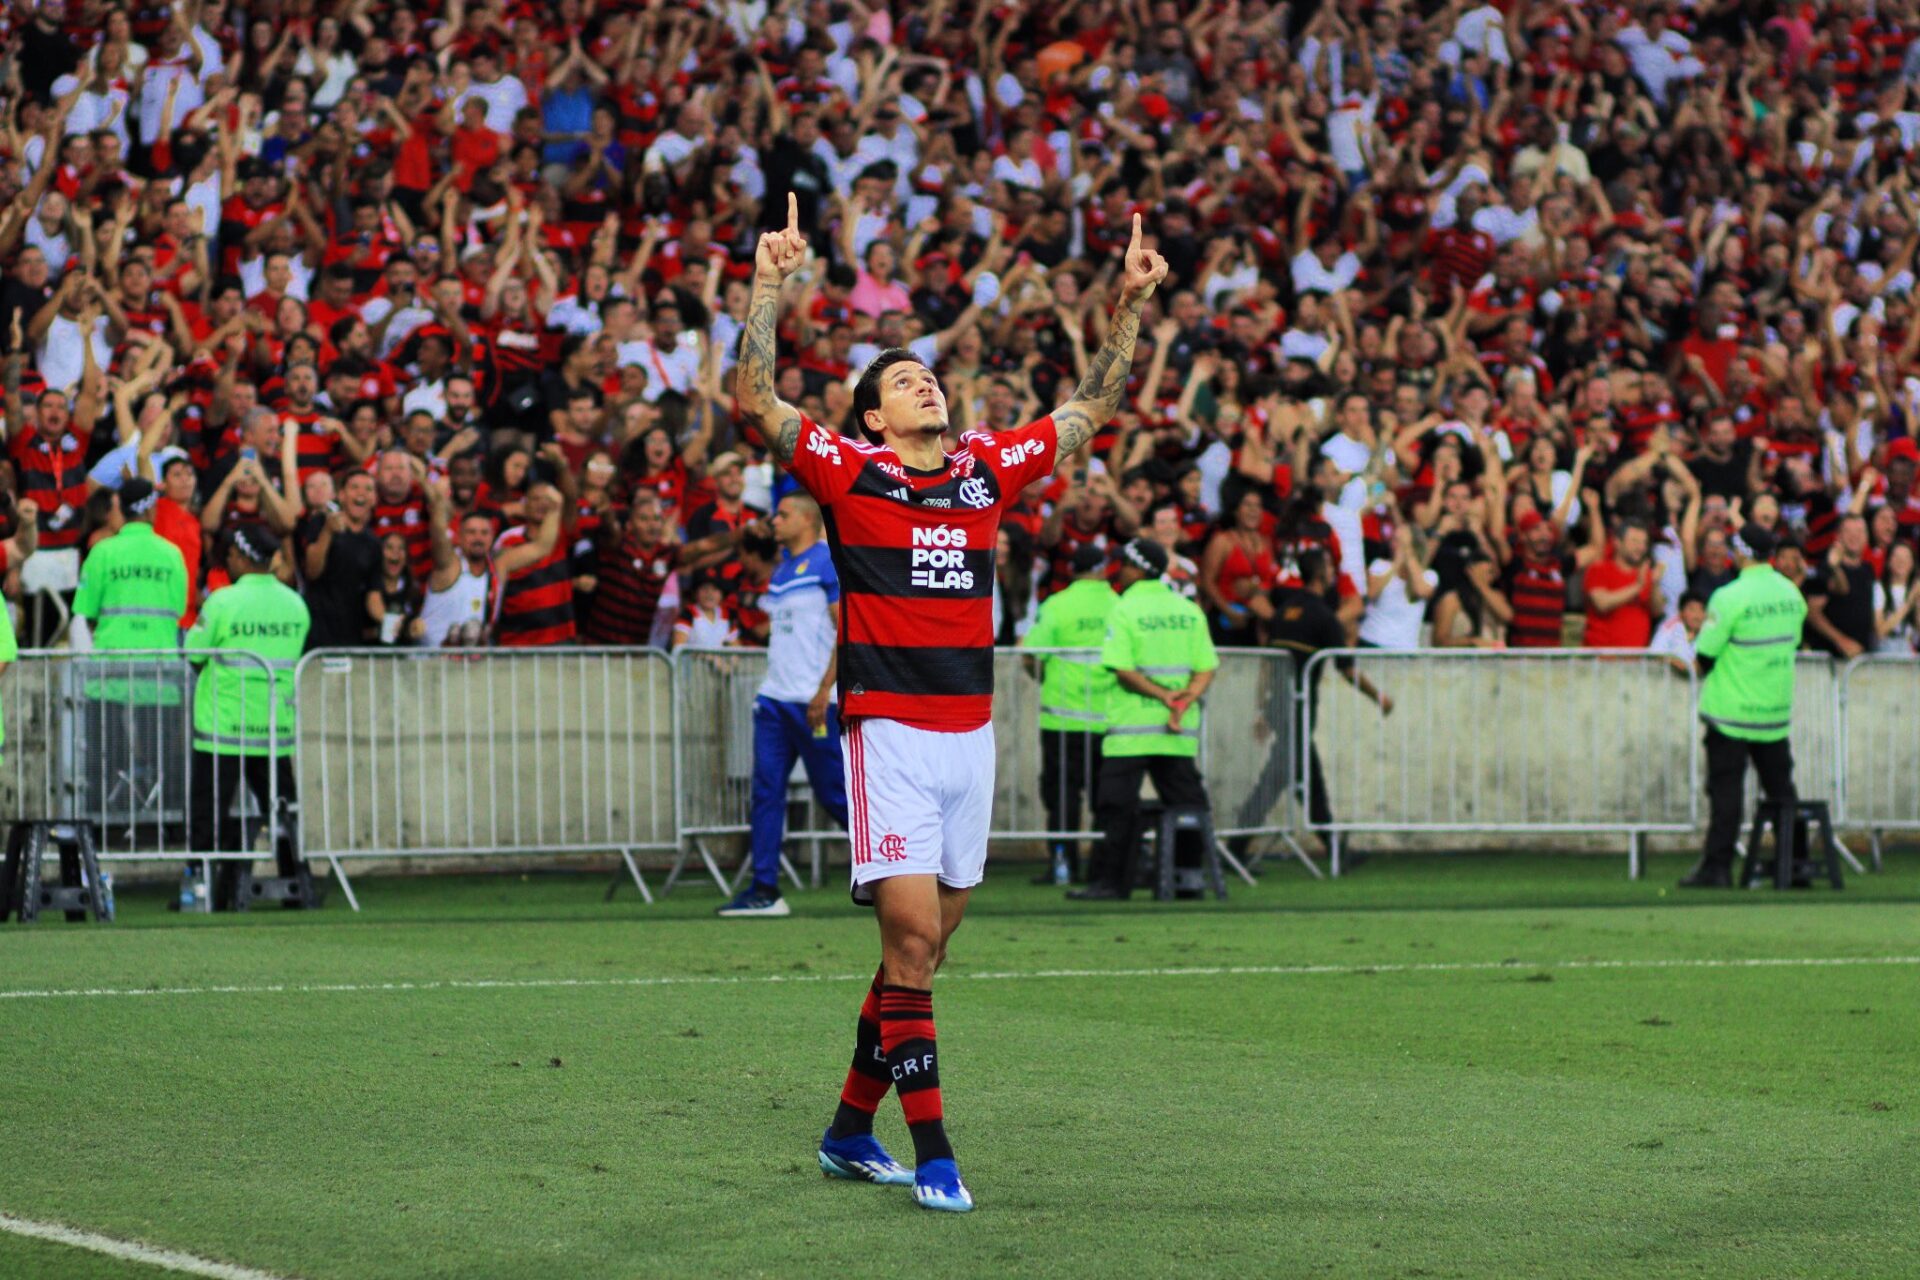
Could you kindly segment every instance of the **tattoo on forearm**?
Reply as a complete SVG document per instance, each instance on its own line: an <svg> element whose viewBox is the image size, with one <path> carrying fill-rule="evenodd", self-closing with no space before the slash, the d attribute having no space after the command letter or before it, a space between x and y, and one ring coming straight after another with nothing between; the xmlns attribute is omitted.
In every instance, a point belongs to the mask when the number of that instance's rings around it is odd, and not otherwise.
<svg viewBox="0 0 1920 1280"><path fill-rule="evenodd" d="M790 415L776 425L771 421L780 407L775 389L779 288L755 281L746 322L742 330L736 375L736 394L743 411L756 420L770 449L781 462L790 458L799 441L800 418Z"/></svg>
<svg viewBox="0 0 1920 1280"><path fill-rule="evenodd" d="M1141 317L1139 305L1123 302L1116 307L1105 342L1089 362L1085 374L1069 403L1053 415L1058 438L1057 456L1063 460L1089 439L1111 418L1122 402L1134 355Z"/></svg>

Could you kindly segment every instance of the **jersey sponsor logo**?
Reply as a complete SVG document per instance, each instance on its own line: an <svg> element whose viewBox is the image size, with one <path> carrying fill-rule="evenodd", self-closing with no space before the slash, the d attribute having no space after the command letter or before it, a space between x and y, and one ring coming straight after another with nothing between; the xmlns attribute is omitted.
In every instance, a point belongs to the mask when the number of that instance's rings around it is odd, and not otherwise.
<svg viewBox="0 0 1920 1280"><path fill-rule="evenodd" d="M951 508L951 499L943 497L928 497L921 499L920 504L930 508Z"/></svg>
<svg viewBox="0 0 1920 1280"><path fill-rule="evenodd" d="M1027 441L1020 445L999 450L1002 467L1011 468L1018 466L1027 458L1041 456L1045 451L1045 442L1036 439Z"/></svg>
<svg viewBox="0 0 1920 1280"><path fill-rule="evenodd" d="M968 506L983 509L992 505L993 497L988 485L978 477L964 481L958 488L958 499Z"/></svg>
<svg viewBox="0 0 1920 1280"><path fill-rule="evenodd" d="M910 553L910 586L919 589L957 591L972 590L976 576L966 565L967 533L965 529L940 525L917 527L912 530L912 549Z"/></svg>
<svg viewBox="0 0 1920 1280"><path fill-rule="evenodd" d="M885 474L901 480L907 479L905 469L898 465L883 461L877 461L872 464Z"/></svg>
<svg viewBox="0 0 1920 1280"><path fill-rule="evenodd" d="M899 487L888 492L886 496L893 500L903 502L910 502L912 497L910 489L903 487Z"/></svg>
<svg viewBox="0 0 1920 1280"><path fill-rule="evenodd" d="M953 474L963 477L967 477L972 475L974 463L974 455L967 453L954 458L951 467Z"/></svg>
<svg viewBox="0 0 1920 1280"><path fill-rule="evenodd" d="M890 862L903 861L907 856L906 840L897 833L887 833L879 843L879 851L882 858Z"/></svg>
<svg viewBox="0 0 1920 1280"><path fill-rule="evenodd" d="M808 436L807 446L808 450L835 465L841 465L841 457L838 447L823 430L817 429Z"/></svg>
<svg viewBox="0 0 1920 1280"><path fill-rule="evenodd" d="M917 526L911 530L912 546L916 548L927 547L965 549L969 543L966 528L941 525Z"/></svg>

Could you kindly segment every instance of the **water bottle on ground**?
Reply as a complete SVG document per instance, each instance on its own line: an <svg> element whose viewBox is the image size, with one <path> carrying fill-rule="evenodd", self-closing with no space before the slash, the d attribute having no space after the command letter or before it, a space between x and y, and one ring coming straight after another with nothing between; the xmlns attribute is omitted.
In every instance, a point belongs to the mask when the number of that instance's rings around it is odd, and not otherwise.
<svg viewBox="0 0 1920 1280"><path fill-rule="evenodd" d="M100 873L100 897L101 919L112 920L114 916L114 891L113 880L110 872L103 869Z"/></svg>
<svg viewBox="0 0 1920 1280"><path fill-rule="evenodd" d="M184 870L178 900L178 909L183 913L195 910L196 892L195 884L196 878L194 868L189 864Z"/></svg>
<svg viewBox="0 0 1920 1280"><path fill-rule="evenodd" d="M1070 881L1070 872L1065 849L1056 847L1053 852L1052 874L1054 883L1058 885L1067 885Z"/></svg>

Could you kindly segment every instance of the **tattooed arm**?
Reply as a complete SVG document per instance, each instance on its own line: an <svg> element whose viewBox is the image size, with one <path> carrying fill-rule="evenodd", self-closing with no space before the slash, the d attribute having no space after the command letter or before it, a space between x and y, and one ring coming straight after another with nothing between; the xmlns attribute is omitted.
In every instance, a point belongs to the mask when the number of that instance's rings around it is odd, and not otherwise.
<svg viewBox="0 0 1920 1280"><path fill-rule="evenodd" d="M1141 244L1141 217L1134 215L1132 237L1126 256L1120 299L1115 308L1105 342L1088 363L1086 371L1072 398L1052 414L1057 434L1056 469L1074 455L1112 416L1122 403L1132 363L1144 304L1169 269L1165 258Z"/></svg>
<svg viewBox="0 0 1920 1280"><path fill-rule="evenodd" d="M780 400L775 391L776 332L781 286L803 263L807 247L798 227L797 200L789 193L789 223L784 230L761 234L756 253L754 281L735 372L735 393L740 409L754 424L777 462L784 463L792 457L801 433L800 410Z"/></svg>

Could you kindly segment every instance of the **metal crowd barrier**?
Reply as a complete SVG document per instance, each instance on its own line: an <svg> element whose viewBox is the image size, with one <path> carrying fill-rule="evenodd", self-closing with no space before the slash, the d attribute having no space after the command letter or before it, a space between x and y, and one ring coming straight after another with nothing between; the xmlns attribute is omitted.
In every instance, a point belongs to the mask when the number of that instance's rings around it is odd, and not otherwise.
<svg viewBox="0 0 1920 1280"><path fill-rule="evenodd" d="M645 899L653 898L633 854L675 849L672 669L665 653L647 649L552 648L521 650L321 650L304 657L297 668L298 742L296 768L304 814L301 830L307 857L338 860L570 852L618 853Z"/></svg>
<svg viewBox="0 0 1920 1280"><path fill-rule="evenodd" d="M673 652L674 748L680 783L673 794L678 847L662 893L671 891L696 858L724 895L733 892L750 870L750 858L744 856L731 877L722 869L712 839L721 836L745 836L750 829L754 751L754 704L768 664L764 649L685 646ZM817 889L824 881L825 842L845 838L842 830L814 799L800 762L796 759L788 780L786 841L805 841L811 849L811 884ZM783 852L781 869L798 887L803 881ZM804 818L793 822L795 807L804 807Z"/></svg>
<svg viewBox="0 0 1920 1280"><path fill-rule="evenodd" d="M1349 832L1444 833L1618 833L1627 836L1630 876L1640 875L1643 837L1652 832L1691 832L1698 818L1700 770L1695 676L1656 654L1616 650L1354 650L1324 650L1306 664L1305 687L1318 689L1305 714L1302 742L1314 746L1321 760L1332 817L1307 824L1327 837L1333 874L1339 875L1341 840ZM1392 715L1351 691L1336 672L1349 664L1393 699ZM1313 752L1302 751L1298 785L1307 789Z"/></svg>
<svg viewBox="0 0 1920 1280"><path fill-rule="evenodd" d="M668 878L669 888L697 860L718 886L730 886L709 838L744 835L750 827L753 698L766 669L764 651L686 648L674 653L679 828L684 842ZM1041 734L1043 666L1049 661L1098 662L1098 650L1001 648L995 654L994 734L998 761L990 841L1096 841L1094 806L1102 733L1095 727ZM1291 657L1279 651L1226 650L1205 706L1200 766L1222 818L1215 833L1221 838L1275 836L1305 859L1292 835L1289 786L1293 714ZM815 887L823 880L824 844L844 837L814 802L797 765L789 792L793 804L806 804L806 817L786 835L811 844Z"/></svg>
<svg viewBox="0 0 1920 1280"><path fill-rule="evenodd" d="M749 830L754 694L766 670L764 650L545 649L541 650L341 650L309 654L294 671L298 710L294 763L302 855L329 862L352 902L341 859L615 851L649 902L636 853L672 851L671 887L696 857L723 891L732 887L709 839ZM1644 836L1698 830L1702 771L1696 677L1655 654L1608 650L1340 650L1318 654L1299 672L1284 651L1226 650L1207 701L1199 765L1214 801L1219 837L1268 837L1304 858L1293 836L1303 826L1326 836L1335 875L1349 833L1618 834L1627 837L1630 874L1639 875ZM103 862L270 858L281 785L271 769L258 799L241 783L196 777L192 740L194 669L179 652L27 652L0 679L6 714L0 812L7 820L88 826ZM1833 798L1837 825L1882 832L1920 830L1920 659L1867 657L1844 665L1802 654L1793 742L1801 790ZM1093 733L1050 737L1059 767L1043 769L1039 665L1093 658L1092 652L1008 650L996 652L995 730L999 761L991 839L1091 841L1099 755ZM813 844L814 884L821 880L825 844L845 837L815 804L797 768L788 797L809 807L787 835ZM1304 809L1312 774L1306 742L1318 749L1332 817L1314 824ZM1395 699L1392 717L1348 688L1337 669L1349 663ZM231 820L197 836L188 820L196 783ZM237 652L218 660L272 682L270 664Z"/></svg>
<svg viewBox="0 0 1920 1280"><path fill-rule="evenodd" d="M194 751L193 712L196 683L207 677L178 650L23 651L0 679L5 715L4 765L0 767L0 813L8 824L48 827L55 839L77 840L82 832L97 862L198 861L203 884L212 884L212 862L269 859L281 830L281 781L275 768L255 769L258 794L249 788L246 768L201 770ZM269 663L248 652L222 652L206 660L221 665L221 678L271 687L277 675ZM276 700L269 697L268 741L280 736ZM207 821L192 821L197 789Z"/></svg>
<svg viewBox="0 0 1920 1280"><path fill-rule="evenodd" d="M1836 765L1839 777L1837 823L1869 832L1875 866L1880 864L1880 836L1883 831L1920 831L1920 657L1864 656L1849 661L1837 676L1840 724Z"/></svg>

